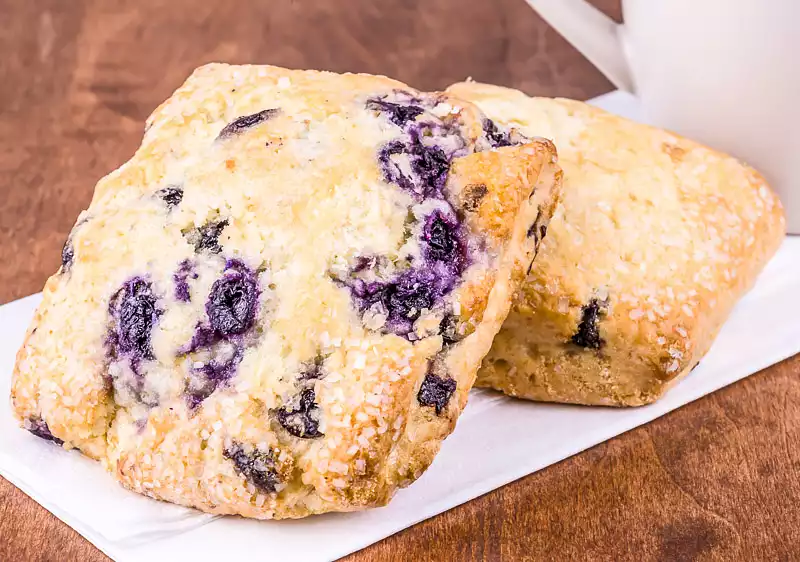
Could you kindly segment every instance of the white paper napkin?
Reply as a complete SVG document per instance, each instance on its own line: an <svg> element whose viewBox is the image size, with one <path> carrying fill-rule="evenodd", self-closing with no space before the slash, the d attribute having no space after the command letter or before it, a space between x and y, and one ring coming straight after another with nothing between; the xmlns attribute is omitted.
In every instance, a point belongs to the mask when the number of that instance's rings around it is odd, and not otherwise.
<svg viewBox="0 0 800 562"><path fill-rule="evenodd" d="M800 239L788 237L751 292L739 303L708 355L696 369L656 404L636 409L613 409L541 404L512 400L490 392L475 389L453 435L447 439L432 467L412 487L400 491L388 507L353 514L331 514L295 521L261 522L232 517L212 517L196 511L140 497L121 488L94 462L41 440L16 427L7 400L14 357L39 298L38 294L0 307L0 473L118 562L148 562L172 559L199 562L240 559L255 562L285 559L295 562L332 560L364 547L398 531L651 420L800 351ZM594 103L632 118L641 118L634 98L615 92L597 99Z"/></svg>

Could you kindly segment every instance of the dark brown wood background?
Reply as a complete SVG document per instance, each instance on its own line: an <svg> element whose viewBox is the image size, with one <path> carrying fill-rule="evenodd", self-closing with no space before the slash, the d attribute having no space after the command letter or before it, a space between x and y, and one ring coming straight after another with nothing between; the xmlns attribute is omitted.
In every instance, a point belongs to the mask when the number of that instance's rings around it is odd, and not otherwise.
<svg viewBox="0 0 800 562"><path fill-rule="evenodd" d="M466 77L517 87L533 94L587 98L608 91L612 86L520 0L231 0L0 0L0 303L38 291L58 265L61 245L80 210L87 207L95 181L131 156L139 142L145 117L198 65L211 61L268 63L285 66L388 74L422 89L438 89ZM622 436L405 531L348 558L354 562L397 560L509 561L530 560L798 560L800 552L800 358L795 358ZM0 479L0 561L106 561L99 551L4 480ZM619 20L619 0L594 0L595 5Z"/></svg>

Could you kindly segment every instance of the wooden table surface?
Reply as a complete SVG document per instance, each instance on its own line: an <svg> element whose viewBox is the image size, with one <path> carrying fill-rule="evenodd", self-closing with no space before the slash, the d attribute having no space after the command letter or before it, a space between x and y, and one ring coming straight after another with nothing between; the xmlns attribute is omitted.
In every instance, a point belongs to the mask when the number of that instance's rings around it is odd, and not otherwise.
<svg viewBox="0 0 800 562"><path fill-rule="evenodd" d="M195 66L211 61L271 63L286 66L388 74L423 89L436 89L467 76L519 88L533 94L588 98L612 89L609 83L527 7L523 0L243 0L227 2L177 0L0 0L0 304L37 291L59 264L61 246L79 211L88 205L95 182L130 156L138 145L146 116L181 83ZM397 560L665 560L799 560L800 551L800 355L617 438L400 533L347 558L353 562ZM107 557L9 483L0 478L0 561L102 561ZM601 9L619 19L618 0L594 0Z"/></svg>

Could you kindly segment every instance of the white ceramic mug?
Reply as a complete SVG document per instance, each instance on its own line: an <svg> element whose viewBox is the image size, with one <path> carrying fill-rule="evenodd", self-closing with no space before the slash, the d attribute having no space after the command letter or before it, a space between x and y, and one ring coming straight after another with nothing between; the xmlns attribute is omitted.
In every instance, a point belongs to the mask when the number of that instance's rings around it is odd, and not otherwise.
<svg viewBox="0 0 800 562"><path fill-rule="evenodd" d="M618 25L583 0L526 0L529 4L592 62L619 88L636 94L640 99L649 122L674 131L740 158L760 171L777 191L786 207L788 231L800 235L800 0L622 0L624 24Z"/></svg>

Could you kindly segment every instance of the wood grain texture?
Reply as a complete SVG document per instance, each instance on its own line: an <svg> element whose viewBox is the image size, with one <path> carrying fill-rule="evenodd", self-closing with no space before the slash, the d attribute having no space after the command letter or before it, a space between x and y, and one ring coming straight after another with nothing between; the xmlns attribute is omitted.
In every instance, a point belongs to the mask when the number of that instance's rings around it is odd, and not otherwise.
<svg viewBox="0 0 800 562"><path fill-rule="evenodd" d="M461 0L241 0L225 3L185 0L0 0L0 251L0 303L38 291L58 265L61 245L80 210L88 205L95 182L130 156L138 145L145 117L197 66L208 61L263 62L286 66L388 74L423 89L436 89L467 76L520 88L532 94L590 97L611 89L609 83L520 0L467 1ZM794 358L645 426L409 529L348 558L352 562L399 560L788 560L800 558L800 358ZM105 556L10 484L0 478L0 561L107 561ZM619 18L619 0L594 0L605 11Z"/></svg>

